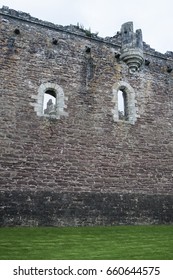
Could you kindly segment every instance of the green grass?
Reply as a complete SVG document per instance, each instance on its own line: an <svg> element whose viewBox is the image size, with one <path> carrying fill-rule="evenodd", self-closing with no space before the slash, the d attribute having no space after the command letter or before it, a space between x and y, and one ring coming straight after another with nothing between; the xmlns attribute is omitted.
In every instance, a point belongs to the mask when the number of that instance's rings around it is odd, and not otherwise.
<svg viewBox="0 0 173 280"><path fill-rule="evenodd" d="M80 227L74 228L70 227L62 228L49 228L44 227L38 228L0 228L0 260L14 260L18 259L29 260L55 260L53 259L65 260L69 259L74 260L106 260L110 259L115 260L142 260L146 259L159 260L173 260L173 226L125 226L103 227Z"/></svg>

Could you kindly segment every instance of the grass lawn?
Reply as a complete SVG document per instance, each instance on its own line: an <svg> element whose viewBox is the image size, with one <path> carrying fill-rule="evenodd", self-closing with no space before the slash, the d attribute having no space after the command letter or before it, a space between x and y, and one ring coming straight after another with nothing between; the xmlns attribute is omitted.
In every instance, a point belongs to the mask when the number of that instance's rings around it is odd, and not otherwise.
<svg viewBox="0 0 173 280"><path fill-rule="evenodd" d="M123 226L101 227L81 227L71 228L73 227L59 228L44 227L36 228L22 228L18 227L14 228L0 228L0 260L14 260L18 259L29 260L55 260L53 259L66 260L68 259L73 260L106 260L110 259L115 260L142 260L146 259L157 260L173 260L173 226L160 225L162 226Z"/></svg>

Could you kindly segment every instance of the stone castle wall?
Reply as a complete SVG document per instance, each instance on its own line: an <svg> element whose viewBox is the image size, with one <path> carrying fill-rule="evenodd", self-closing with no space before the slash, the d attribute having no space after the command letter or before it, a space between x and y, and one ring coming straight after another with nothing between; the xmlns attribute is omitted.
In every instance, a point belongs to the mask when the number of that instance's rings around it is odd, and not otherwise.
<svg viewBox="0 0 173 280"><path fill-rule="evenodd" d="M111 38L103 39L94 34L75 26L63 27L35 19L28 15L3 7L0 11L0 169L0 225L52 225L56 226L69 225L98 225L160 223L173 223L173 81L173 55L171 51L163 55L157 52L144 43L135 55L135 62L141 53L139 68L129 72L129 63L125 60L122 45L122 32ZM117 103L118 90L123 90L127 94L128 119L124 120L119 119ZM53 115L45 115L42 107L46 91L54 92L56 96L56 108ZM135 52L131 50L130 55Z"/></svg>

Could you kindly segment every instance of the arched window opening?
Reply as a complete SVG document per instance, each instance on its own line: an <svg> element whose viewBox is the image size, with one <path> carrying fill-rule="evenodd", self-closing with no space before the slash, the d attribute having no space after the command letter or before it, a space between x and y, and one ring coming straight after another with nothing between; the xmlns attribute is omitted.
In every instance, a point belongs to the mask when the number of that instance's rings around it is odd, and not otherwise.
<svg viewBox="0 0 173 280"><path fill-rule="evenodd" d="M57 104L56 98L56 94L55 90L51 89L49 89L45 91L44 95L44 99L43 106L44 114L49 115L55 115L56 113L56 102Z"/></svg>
<svg viewBox="0 0 173 280"><path fill-rule="evenodd" d="M49 82L40 85L38 89L38 93L37 96L32 95L35 102L31 103L34 108L34 109L37 114L37 116L43 116L48 118L52 118L59 119L63 116L68 116L68 112L65 111L66 107L67 109L67 104L64 102L67 102L68 98L64 96L64 92L62 88L57 84Z"/></svg>
<svg viewBox="0 0 173 280"><path fill-rule="evenodd" d="M127 94L124 90L119 90L118 93L118 116L119 120L128 120L128 109Z"/></svg>
<svg viewBox="0 0 173 280"><path fill-rule="evenodd" d="M116 82L113 86L113 89L112 94L113 92L113 97L112 101L114 104L112 111L114 121L123 121L131 124L135 124L136 121L139 116L137 113L137 102L135 98L135 92L134 90L127 82L123 81L118 81L120 82Z"/></svg>

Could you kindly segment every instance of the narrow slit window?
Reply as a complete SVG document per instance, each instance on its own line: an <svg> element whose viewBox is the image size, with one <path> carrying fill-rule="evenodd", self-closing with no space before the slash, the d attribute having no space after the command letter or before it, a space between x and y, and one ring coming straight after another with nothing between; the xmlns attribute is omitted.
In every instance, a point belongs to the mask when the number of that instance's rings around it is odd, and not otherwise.
<svg viewBox="0 0 173 280"><path fill-rule="evenodd" d="M121 90L119 90L118 93L118 114L119 120L128 120L128 115L127 100L127 95L125 91Z"/></svg>
<svg viewBox="0 0 173 280"><path fill-rule="evenodd" d="M49 89L45 91L44 95L44 99L43 108L44 114L49 115L55 115L56 113L56 93L53 89Z"/></svg>
<svg viewBox="0 0 173 280"><path fill-rule="evenodd" d="M114 84L112 90L113 88L113 97L112 101L114 104L114 106L112 110L113 116L113 118L115 122L122 121L128 123L133 124L137 121L137 117L139 117L137 113L137 101L135 98L136 94L134 90L127 82L123 81L119 81Z"/></svg>

